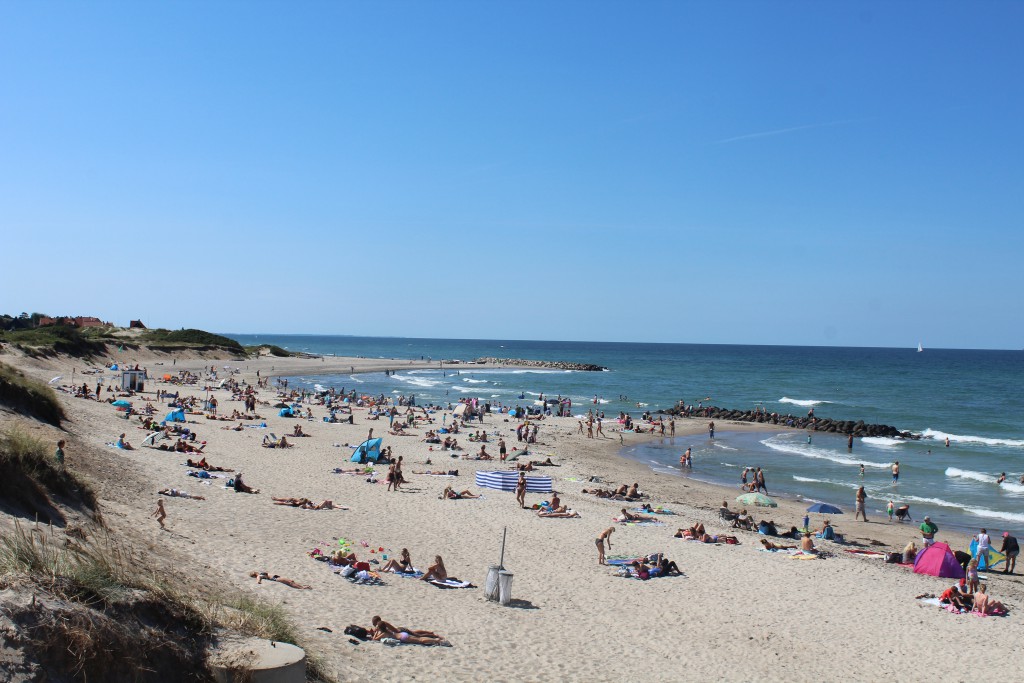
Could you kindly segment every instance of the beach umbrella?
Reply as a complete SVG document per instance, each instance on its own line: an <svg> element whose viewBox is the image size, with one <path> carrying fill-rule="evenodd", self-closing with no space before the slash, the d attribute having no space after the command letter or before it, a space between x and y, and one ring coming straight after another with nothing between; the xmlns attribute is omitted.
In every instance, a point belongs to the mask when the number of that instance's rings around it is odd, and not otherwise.
<svg viewBox="0 0 1024 683"><path fill-rule="evenodd" d="M464 416L464 415L468 408L468 404L464 403L460 403L459 405L454 408L453 415L456 416Z"/></svg>
<svg viewBox="0 0 1024 683"><path fill-rule="evenodd" d="M748 493L739 496L736 500L738 502L745 505L751 505L765 507L777 507L777 504L774 500L767 496L759 493Z"/></svg>
<svg viewBox="0 0 1024 683"><path fill-rule="evenodd" d="M131 403L122 399L115 401L110 405L116 407L130 407Z"/></svg>
<svg viewBox="0 0 1024 683"><path fill-rule="evenodd" d="M832 515L839 514L843 514L842 510L835 506L825 503L816 503L807 508L807 512L826 514Z"/></svg>

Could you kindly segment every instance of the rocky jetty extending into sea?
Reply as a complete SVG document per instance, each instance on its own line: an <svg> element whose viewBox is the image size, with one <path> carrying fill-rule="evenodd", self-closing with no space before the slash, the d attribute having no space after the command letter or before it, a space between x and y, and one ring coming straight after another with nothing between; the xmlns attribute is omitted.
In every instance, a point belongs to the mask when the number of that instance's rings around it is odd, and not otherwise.
<svg viewBox="0 0 1024 683"><path fill-rule="evenodd" d="M668 415L769 424L829 433L851 434L855 437L887 437L911 439L916 440L921 438L920 434L900 430L893 426L881 424L868 424L863 421L841 420L829 418L801 417L750 410L733 410L711 406L685 410L677 406L661 412Z"/></svg>
<svg viewBox="0 0 1024 683"><path fill-rule="evenodd" d="M500 365L523 367L554 369L584 371L604 371L608 369L605 367L593 364L588 364L560 361L548 361L525 359L518 359L487 357L475 359L475 364Z"/></svg>

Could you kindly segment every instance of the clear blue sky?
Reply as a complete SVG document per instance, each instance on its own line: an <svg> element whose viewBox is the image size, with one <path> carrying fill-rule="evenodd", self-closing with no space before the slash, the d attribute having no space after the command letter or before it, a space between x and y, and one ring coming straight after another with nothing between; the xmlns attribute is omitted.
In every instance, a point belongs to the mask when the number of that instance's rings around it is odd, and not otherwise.
<svg viewBox="0 0 1024 683"><path fill-rule="evenodd" d="M204 328L217 331L590 340L1023 348L1024 63L1022 2L517 2L2 3L0 9L0 313L94 314L122 324L138 316L151 326Z"/></svg>

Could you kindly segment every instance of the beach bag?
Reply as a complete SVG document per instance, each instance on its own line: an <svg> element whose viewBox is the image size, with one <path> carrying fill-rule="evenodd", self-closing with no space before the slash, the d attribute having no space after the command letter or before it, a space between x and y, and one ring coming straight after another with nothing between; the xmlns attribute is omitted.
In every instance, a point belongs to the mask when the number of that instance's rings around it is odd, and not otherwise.
<svg viewBox="0 0 1024 683"><path fill-rule="evenodd" d="M355 625L350 625L344 629L344 634L347 635L352 636L360 640L365 641L369 639L369 633L367 629L361 626Z"/></svg>
<svg viewBox="0 0 1024 683"><path fill-rule="evenodd" d="M355 573L356 569L353 565L348 565L343 568L340 572L341 576L346 578L350 576Z"/></svg>

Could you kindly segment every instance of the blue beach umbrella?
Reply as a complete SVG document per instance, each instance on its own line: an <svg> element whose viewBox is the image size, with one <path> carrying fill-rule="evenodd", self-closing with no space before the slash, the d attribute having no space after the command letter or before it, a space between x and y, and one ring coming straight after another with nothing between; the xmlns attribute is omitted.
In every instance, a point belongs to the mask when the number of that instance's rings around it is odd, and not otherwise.
<svg viewBox="0 0 1024 683"><path fill-rule="evenodd" d="M127 401L123 400L116 400L111 405L115 407L130 407L131 403Z"/></svg>
<svg viewBox="0 0 1024 683"><path fill-rule="evenodd" d="M835 515L833 514L843 514L842 510L835 506L825 503L816 503L807 508L807 512Z"/></svg>

